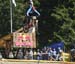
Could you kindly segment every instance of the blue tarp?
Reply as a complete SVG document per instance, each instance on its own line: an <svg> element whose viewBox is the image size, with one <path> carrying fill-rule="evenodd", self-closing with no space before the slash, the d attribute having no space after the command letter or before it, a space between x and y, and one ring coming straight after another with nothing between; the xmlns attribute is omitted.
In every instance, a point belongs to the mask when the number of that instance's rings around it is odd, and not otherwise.
<svg viewBox="0 0 75 64"><path fill-rule="evenodd" d="M64 49L64 43L62 42L56 42L52 44L48 47L51 47L53 50L53 48L58 49L60 47L62 49Z"/></svg>

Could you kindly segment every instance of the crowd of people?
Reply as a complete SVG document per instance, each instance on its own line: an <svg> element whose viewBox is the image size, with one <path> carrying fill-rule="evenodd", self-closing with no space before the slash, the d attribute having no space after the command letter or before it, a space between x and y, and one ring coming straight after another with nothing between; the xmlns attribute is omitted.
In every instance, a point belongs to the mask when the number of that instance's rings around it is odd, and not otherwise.
<svg viewBox="0 0 75 64"><path fill-rule="evenodd" d="M63 60L62 53L63 51L59 46L58 49L53 48L53 49L49 47L45 47L41 49L35 49L37 50L33 49L26 49L22 50L24 49L20 49L17 51L10 51L8 57L11 59L20 59L33 60L47 60L58 61L62 61ZM2 58L1 52L0 54L0 58Z"/></svg>
<svg viewBox="0 0 75 64"><path fill-rule="evenodd" d="M59 46L58 50L57 51L54 47L54 49L50 48L43 47L45 48L41 49L43 50L37 49L37 55L36 59L39 60L50 60L57 61L55 60L60 61L64 60L63 59L62 55L63 51ZM35 52L34 54L36 54Z"/></svg>

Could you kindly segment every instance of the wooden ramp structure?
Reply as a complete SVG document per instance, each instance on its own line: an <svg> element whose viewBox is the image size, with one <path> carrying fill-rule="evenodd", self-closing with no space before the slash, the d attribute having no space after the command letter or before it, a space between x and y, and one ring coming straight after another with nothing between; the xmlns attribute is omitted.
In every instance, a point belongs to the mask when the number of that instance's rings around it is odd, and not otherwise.
<svg viewBox="0 0 75 64"><path fill-rule="evenodd" d="M6 48L7 46L8 43L9 45L8 41L11 41L12 43L13 34L9 33L11 34L6 35L1 38L0 39L0 48ZM17 33L21 31L23 31L23 27L21 28L14 32L16 32Z"/></svg>
<svg viewBox="0 0 75 64"><path fill-rule="evenodd" d="M18 41L19 42L18 40L20 39L18 39L19 35L24 37L24 36L28 35L27 36L31 37L31 40L35 40L31 43L34 44L30 47L32 48L36 48L36 32L37 30L36 31L37 27L38 19L37 21L36 17L32 17L30 20L31 23L32 21L33 25L33 26L29 28L29 31L28 32L24 32L24 27L22 27L11 34L11 33L1 38L0 39L0 47L2 48L6 48L7 47L8 48L13 47L17 47L17 45L15 43ZM25 40L25 38L23 38L22 37L21 41L23 41L23 39ZM29 47L31 46L27 46L25 45L25 47ZM17 39L17 41L15 40ZM21 43L23 44L23 42ZM20 47L22 47L21 45ZM25 41L25 42L26 42L27 41ZM18 45L18 47L19 47L19 46ZM24 46L23 46L23 47L24 47Z"/></svg>
<svg viewBox="0 0 75 64"><path fill-rule="evenodd" d="M0 48L6 48L8 43L7 42L7 41L11 41L12 38L12 34L9 34L5 36L4 35L1 39L0 37Z"/></svg>

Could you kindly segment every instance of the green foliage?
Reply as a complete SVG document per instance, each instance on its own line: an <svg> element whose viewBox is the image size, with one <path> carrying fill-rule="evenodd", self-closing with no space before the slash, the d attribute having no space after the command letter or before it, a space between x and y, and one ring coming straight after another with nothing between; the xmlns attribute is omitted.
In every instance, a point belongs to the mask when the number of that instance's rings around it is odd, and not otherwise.
<svg viewBox="0 0 75 64"><path fill-rule="evenodd" d="M56 9L52 10L55 12L50 15L53 16L57 21L62 22L63 22L61 26L60 25L60 30L58 32L54 32L54 39L59 40L57 41L62 41L66 44L71 44L75 42L75 29L73 27L75 24L74 25L75 21L75 20L74 16L75 12L74 13L75 9L75 3L74 5L75 1L74 0L70 0L66 2L64 0L65 3L60 5L60 6L54 8Z"/></svg>
<svg viewBox="0 0 75 64"><path fill-rule="evenodd" d="M3 33L4 34L8 33L9 29L9 25L10 27L9 22L10 24L9 19L10 19L9 14L10 16L9 11L9 3L8 2L10 1L0 0L0 37ZM7 31L7 32L6 33L6 31Z"/></svg>

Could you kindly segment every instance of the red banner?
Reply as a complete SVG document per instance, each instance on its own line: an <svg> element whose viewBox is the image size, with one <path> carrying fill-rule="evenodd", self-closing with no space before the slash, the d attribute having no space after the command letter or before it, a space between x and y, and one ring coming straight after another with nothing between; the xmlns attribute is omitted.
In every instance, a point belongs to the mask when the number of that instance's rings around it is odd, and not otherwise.
<svg viewBox="0 0 75 64"><path fill-rule="evenodd" d="M30 47L34 48L36 45L35 46L36 41L35 34L33 33L15 33L13 34L13 38L14 46L17 47Z"/></svg>

